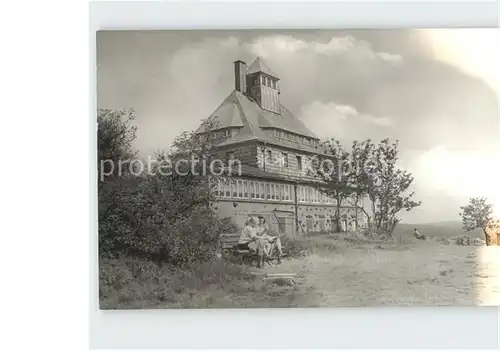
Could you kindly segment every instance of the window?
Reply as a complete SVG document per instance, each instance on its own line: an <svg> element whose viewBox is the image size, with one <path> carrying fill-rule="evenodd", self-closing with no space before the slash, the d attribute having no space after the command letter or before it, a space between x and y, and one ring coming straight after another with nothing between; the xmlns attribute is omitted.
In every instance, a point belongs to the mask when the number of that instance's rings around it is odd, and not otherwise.
<svg viewBox="0 0 500 351"><path fill-rule="evenodd" d="M267 150L267 161L270 161L271 163L272 159L272 152L271 150Z"/></svg>
<svg viewBox="0 0 500 351"><path fill-rule="evenodd" d="M217 189L215 193L216 193L216 196L221 196L222 188L222 179L218 178L217 181Z"/></svg>
<svg viewBox="0 0 500 351"><path fill-rule="evenodd" d="M231 132L230 134L230 129L225 129L224 132L224 136L230 136Z"/></svg>
<svg viewBox="0 0 500 351"><path fill-rule="evenodd" d="M269 199L267 200L271 199L270 186L270 184L266 184L266 199Z"/></svg>
<svg viewBox="0 0 500 351"><path fill-rule="evenodd" d="M291 197L290 194L291 190L291 186L289 185L285 185L284 187L284 191L283 200L286 201L290 201Z"/></svg>
<svg viewBox="0 0 500 351"><path fill-rule="evenodd" d="M235 152L233 151L229 152L227 154L228 163L230 161L233 161L235 158Z"/></svg>
<svg viewBox="0 0 500 351"><path fill-rule="evenodd" d="M302 170L302 157L297 155L296 157L297 169Z"/></svg>
<svg viewBox="0 0 500 351"><path fill-rule="evenodd" d="M284 167L288 167L288 154L282 152L281 155L281 165Z"/></svg>
<svg viewBox="0 0 500 351"><path fill-rule="evenodd" d="M285 200L285 187L284 185L280 185L280 190L278 199L283 200Z"/></svg>
<svg viewBox="0 0 500 351"><path fill-rule="evenodd" d="M244 194L243 195L244 198L248 198L249 197L248 186L248 181L246 180L244 180L243 183Z"/></svg>
<svg viewBox="0 0 500 351"><path fill-rule="evenodd" d="M230 197L231 195L231 190L230 186L229 179L225 178L223 180L224 184L223 188L224 192L223 196L226 197Z"/></svg>
<svg viewBox="0 0 500 351"><path fill-rule="evenodd" d="M237 188L238 192L236 193L238 193L237 197L242 198L243 196L243 182L241 180L237 180Z"/></svg>
<svg viewBox="0 0 500 351"><path fill-rule="evenodd" d="M265 198L265 196L264 183L259 183L259 188L260 198L263 199Z"/></svg>
<svg viewBox="0 0 500 351"><path fill-rule="evenodd" d="M254 199L255 197L254 183L253 181L249 181L248 184L249 188L249 192L250 198Z"/></svg>
<svg viewBox="0 0 500 351"><path fill-rule="evenodd" d="M221 197L225 196L225 179L223 178L218 178L217 181L217 193L216 191L217 196Z"/></svg>
<svg viewBox="0 0 500 351"><path fill-rule="evenodd" d="M272 80L272 88L275 89L276 89L276 81L274 80Z"/></svg>
<svg viewBox="0 0 500 351"><path fill-rule="evenodd" d="M232 197L236 198L237 196L237 185L236 180L232 179L231 180L231 187Z"/></svg>

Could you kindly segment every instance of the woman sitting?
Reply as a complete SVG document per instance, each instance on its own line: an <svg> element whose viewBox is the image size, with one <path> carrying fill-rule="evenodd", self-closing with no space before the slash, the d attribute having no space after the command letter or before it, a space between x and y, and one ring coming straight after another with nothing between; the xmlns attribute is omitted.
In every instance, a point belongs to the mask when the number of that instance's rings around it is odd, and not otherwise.
<svg viewBox="0 0 500 351"><path fill-rule="evenodd" d="M283 256L282 249L281 239L277 236L271 236L269 233L269 229L263 216L259 216L259 223L256 229L258 236L266 241L264 248L264 252L266 257L271 257L275 249L278 254L277 259L279 264L281 261L281 257Z"/></svg>
<svg viewBox="0 0 500 351"><path fill-rule="evenodd" d="M263 262L263 258L265 254L265 248L266 240L265 240L257 234L256 228L258 219L254 217L249 217L245 223L245 226L241 233L240 237L238 241L237 248L241 250L249 250L257 254L258 258L258 267L262 267Z"/></svg>

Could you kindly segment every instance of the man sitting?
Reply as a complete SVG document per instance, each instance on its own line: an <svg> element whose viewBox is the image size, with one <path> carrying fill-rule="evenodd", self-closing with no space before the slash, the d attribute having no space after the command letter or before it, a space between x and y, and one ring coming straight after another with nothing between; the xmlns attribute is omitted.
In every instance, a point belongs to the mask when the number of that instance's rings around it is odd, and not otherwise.
<svg viewBox="0 0 500 351"><path fill-rule="evenodd" d="M266 242L264 246L265 252L266 257L271 257L275 249L278 254L277 259L280 264L282 255L283 256L281 240L278 236L273 236L269 235L269 230L264 217L259 215L259 223L257 227L256 226L257 233L260 237L266 240Z"/></svg>
<svg viewBox="0 0 500 351"><path fill-rule="evenodd" d="M413 233L415 237L419 240L426 240L426 239L425 235L424 235L420 233L419 232L417 228L414 228L414 233Z"/></svg>

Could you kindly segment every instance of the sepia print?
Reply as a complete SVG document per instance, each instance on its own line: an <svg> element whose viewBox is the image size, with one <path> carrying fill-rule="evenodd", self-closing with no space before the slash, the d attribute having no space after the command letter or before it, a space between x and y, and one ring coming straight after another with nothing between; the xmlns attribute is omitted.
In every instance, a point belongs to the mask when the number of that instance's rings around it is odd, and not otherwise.
<svg viewBox="0 0 500 351"><path fill-rule="evenodd" d="M499 30L458 29L454 30L411 30L165 31L101 31L97 33L97 63L99 294L101 309L240 308L373 306L500 305L500 138L498 108L500 81L497 71ZM471 52L476 44L490 49L479 56Z"/></svg>

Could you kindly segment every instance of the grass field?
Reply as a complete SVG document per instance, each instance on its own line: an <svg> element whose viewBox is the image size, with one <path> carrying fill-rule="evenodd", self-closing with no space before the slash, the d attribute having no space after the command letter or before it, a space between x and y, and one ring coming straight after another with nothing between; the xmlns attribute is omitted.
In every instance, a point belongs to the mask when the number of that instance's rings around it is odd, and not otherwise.
<svg viewBox="0 0 500 351"><path fill-rule="evenodd" d="M246 266L241 267L224 261L218 261L208 265L196 267L190 271L176 272L166 269L142 281L135 281L131 278L100 301L103 308L229 308L314 307L404 305L428 306L443 305L491 305L500 306L500 246L458 246L451 241L447 244L438 241L439 225L419 226L419 230L431 238L426 241L419 241L411 237L412 225L398 227L395 243L384 243L367 240L352 234L321 235L293 242L293 250L303 251L302 256L286 259L281 265L269 266L262 269ZM296 273L296 283L290 286L284 282L271 282L262 280L260 274L273 272ZM443 235L449 237L464 234L451 229Z"/></svg>

